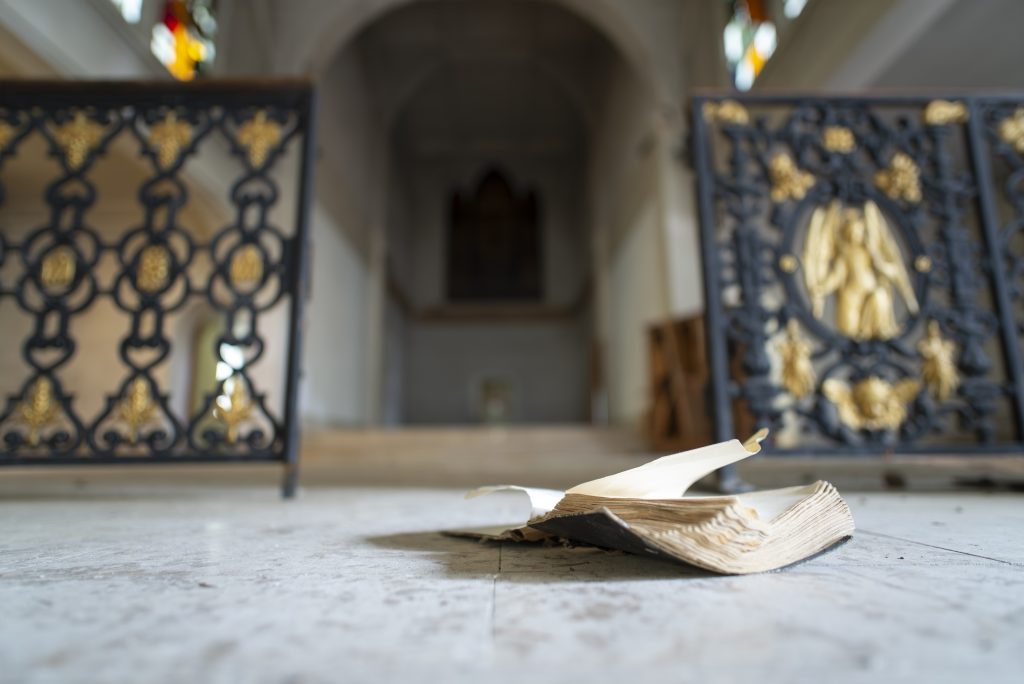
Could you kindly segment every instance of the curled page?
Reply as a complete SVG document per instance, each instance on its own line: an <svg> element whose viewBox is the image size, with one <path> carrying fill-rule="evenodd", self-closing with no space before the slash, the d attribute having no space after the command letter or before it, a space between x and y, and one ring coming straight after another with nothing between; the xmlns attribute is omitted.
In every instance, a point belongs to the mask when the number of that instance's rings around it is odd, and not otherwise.
<svg viewBox="0 0 1024 684"><path fill-rule="evenodd" d="M497 492L514 491L525 493L529 500L531 508L530 518L540 517L550 512L563 497L565 492L556 490L524 487L515 485L496 485L481 487L470 491L465 496L466 500Z"/></svg>
<svg viewBox="0 0 1024 684"><path fill-rule="evenodd" d="M546 534L528 527L528 521L545 515L553 510L556 505L564 496L564 492L556 490L508 485L497 485L477 488L467 493L464 498L470 499L494 493L509 492L518 492L526 495L529 501L530 509L529 517L524 516L521 520L508 524L453 530L447 532L451 535L496 540L534 541L545 538Z"/></svg>
<svg viewBox="0 0 1024 684"><path fill-rule="evenodd" d="M667 499L682 497L693 483L718 469L749 457L760 452L760 444L768 435L768 429L761 429L742 444L737 439L663 457L635 468L616 474L577 485L568 490L565 494L580 494L612 498L617 497L643 499Z"/></svg>

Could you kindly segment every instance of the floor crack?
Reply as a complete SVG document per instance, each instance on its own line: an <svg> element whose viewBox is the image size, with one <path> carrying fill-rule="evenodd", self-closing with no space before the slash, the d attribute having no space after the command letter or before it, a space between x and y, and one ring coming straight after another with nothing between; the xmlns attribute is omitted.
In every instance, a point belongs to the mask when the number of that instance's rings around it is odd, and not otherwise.
<svg viewBox="0 0 1024 684"><path fill-rule="evenodd" d="M1022 564L1006 560L945 547L896 536L862 529L858 529L857 532L874 536L881 537L913 544L924 546L926 547L969 556L1015 566Z"/></svg>

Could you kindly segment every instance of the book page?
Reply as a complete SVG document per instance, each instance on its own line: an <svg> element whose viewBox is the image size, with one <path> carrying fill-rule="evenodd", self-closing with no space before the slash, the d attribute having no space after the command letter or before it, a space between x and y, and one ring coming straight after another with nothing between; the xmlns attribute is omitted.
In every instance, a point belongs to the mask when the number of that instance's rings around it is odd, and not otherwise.
<svg viewBox="0 0 1024 684"><path fill-rule="evenodd" d="M663 457L635 468L578 485L568 490L565 494L581 494L612 498L667 499L682 497L693 483L720 468L750 457L760 451L760 444L768 435L768 429L762 429L743 443L736 439Z"/></svg>
<svg viewBox="0 0 1024 684"><path fill-rule="evenodd" d="M490 494L511 492L525 495L523 513L516 521L505 524L451 530L447 532L454 535L497 540L515 538L526 540L544 538L544 534L531 529L527 526L529 521L549 513L564 496L564 492L557 490L525 487L514 485L497 485L482 487L472 490L465 495L466 500ZM528 501L529 509L524 506Z"/></svg>

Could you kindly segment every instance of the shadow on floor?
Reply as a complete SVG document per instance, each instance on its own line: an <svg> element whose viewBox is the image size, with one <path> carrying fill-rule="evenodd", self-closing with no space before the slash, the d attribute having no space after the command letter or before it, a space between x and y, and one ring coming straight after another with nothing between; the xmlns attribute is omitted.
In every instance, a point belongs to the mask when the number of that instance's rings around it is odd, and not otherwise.
<svg viewBox="0 0 1024 684"><path fill-rule="evenodd" d="M503 581L527 583L546 583L563 581L668 580L690 579L719 580L728 578L692 566L615 551L583 546L567 547L537 542L491 542L449 536L437 531L423 531L365 537L365 541L377 548L430 555L441 566L448 577L457 578L500 576Z"/></svg>

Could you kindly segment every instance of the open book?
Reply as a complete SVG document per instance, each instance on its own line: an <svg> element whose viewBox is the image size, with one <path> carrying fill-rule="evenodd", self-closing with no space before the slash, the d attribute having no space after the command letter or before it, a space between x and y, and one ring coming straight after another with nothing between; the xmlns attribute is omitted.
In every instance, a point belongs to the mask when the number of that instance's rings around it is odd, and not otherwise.
<svg viewBox="0 0 1024 684"><path fill-rule="evenodd" d="M459 530L449 534L501 541L537 541L553 538L675 560L724 574L742 574L772 570L800 561L827 549L852 534L855 525L848 506L831 484L821 481L810 485L724 496L683 496L690 485L713 471L758 453L768 430L762 430L743 443L733 440L660 458L642 466L575 486L565 492L512 486L485 487L468 493L467 498L500 491L517 491L528 495L533 513L526 524Z"/></svg>

